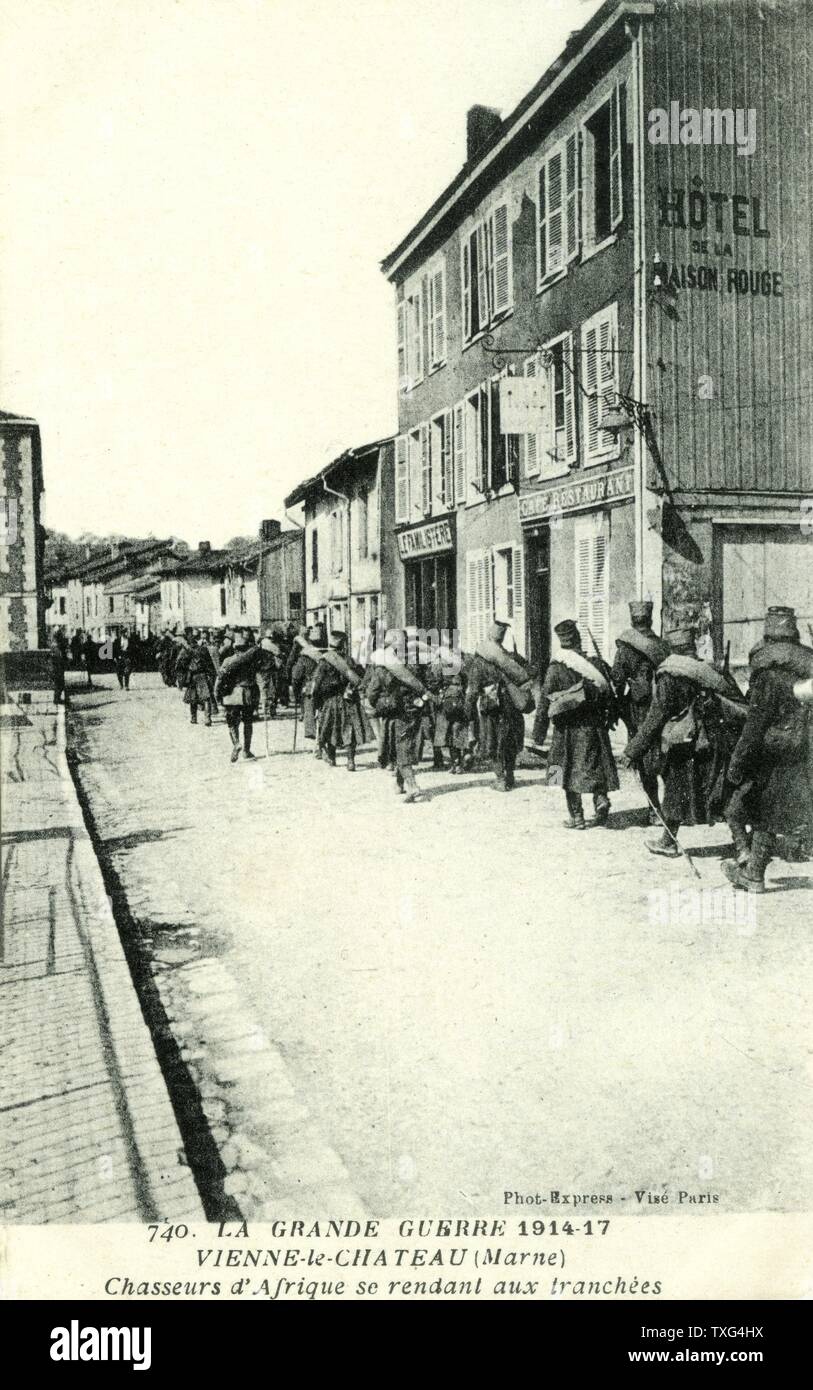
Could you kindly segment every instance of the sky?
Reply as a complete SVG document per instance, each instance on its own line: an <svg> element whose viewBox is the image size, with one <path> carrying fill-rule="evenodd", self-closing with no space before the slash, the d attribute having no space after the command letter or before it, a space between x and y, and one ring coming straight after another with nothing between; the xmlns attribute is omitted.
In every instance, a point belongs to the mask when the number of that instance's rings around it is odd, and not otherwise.
<svg viewBox="0 0 813 1390"><path fill-rule="evenodd" d="M465 111L477 101L509 112L597 7L595 0L335 0L0 0L0 408L38 419L42 430L47 526L69 532L175 535L194 543L255 533L262 517L283 517L283 497L343 449L395 432L397 419L394 294L379 265L465 162Z"/></svg>

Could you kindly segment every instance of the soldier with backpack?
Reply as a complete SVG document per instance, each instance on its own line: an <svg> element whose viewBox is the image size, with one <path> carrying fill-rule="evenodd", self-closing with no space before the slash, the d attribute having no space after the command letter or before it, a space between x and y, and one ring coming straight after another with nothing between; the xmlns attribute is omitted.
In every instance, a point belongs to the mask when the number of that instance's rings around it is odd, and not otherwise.
<svg viewBox="0 0 813 1390"><path fill-rule="evenodd" d="M793 859L810 850L813 840L813 693L813 649L802 644L793 608L776 606L767 610L763 640L750 654L751 675L747 715L728 770L729 781L736 787L752 783L753 837L747 861L723 864L724 873L736 887L755 894L765 892L765 869L776 854Z"/></svg>
<svg viewBox="0 0 813 1390"><path fill-rule="evenodd" d="M568 815L564 823L566 829L582 830L586 828L582 802L582 793L591 793L595 810L589 825L600 826L607 824L610 810L609 792L620 787L608 732L615 719L615 704L609 667L598 655L586 656L582 649L580 633L574 620L564 620L554 627L561 649L549 665L542 686L536 721L536 740L542 746L551 720L554 728L548 760L547 783L564 788Z"/></svg>
<svg viewBox="0 0 813 1390"><path fill-rule="evenodd" d="M664 830L659 837L645 841L647 849L654 854L674 859L680 853L676 838L680 827L713 823L724 816L729 787L727 779L728 763L746 707L730 678L696 656L696 630L688 625L669 632L670 655L655 669L655 693L643 724L626 745L623 756L626 763L640 767L651 750L661 754L661 775L664 787L662 809Z"/></svg>
<svg viewBox="0 0 813 1390"><path fill-rule="evenodd" d="M232 653L223 660L218 672L214 688L215 698L223 707L232 745L231 762L237 762L240 752L240 724L243 728L243 755L245 759L253 759L255 755L251 751L254 715L259 701L259 692L256 680L256 674L262 660L261 650L256 646L249 647L246 635L237 632L234 637Z"/></svg>
<svg viewBox="0 0 813 1390"><path fill-rule="evenodd" d="M653 603L648 600L631 601L629 605L631 624L616 640L616 653L611 675L617 702L630 737L634 736L642 726L649 710L654 692L654 672L669 653L669 644L652 631ZM642 758L639 766L642 786L650 804L650 819L657 824L657 812L660 808L658 784L659 749L652 747Z"/></svg>
<svg viewBox="0 0 813 1390"><path fill-rule="evenodd" d="M509 655L503 645L508 626L507 622L495 621L490 627L485 639L477 643L467 673L465 712L468 721L478 718L481 755L491 760L495 776L494 790L509 792L515 785L515 764L524 742L524 713L532 711L534 706L531 690L532 672L525 660L517 653Z"/></svg>

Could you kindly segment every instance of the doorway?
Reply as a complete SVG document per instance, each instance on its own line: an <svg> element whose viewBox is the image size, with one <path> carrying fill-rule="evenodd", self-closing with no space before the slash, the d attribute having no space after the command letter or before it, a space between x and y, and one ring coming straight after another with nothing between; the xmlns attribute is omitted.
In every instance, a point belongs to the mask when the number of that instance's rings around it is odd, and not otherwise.
<svg viewBox="0 0 813 1390"><path fill-rule="evenodd" d="M525 568L528 610L529 660L542 674L549 663L551 651L550 632L551 603L550 596L550 528L546 525L534 529L525 539Z"/></svg>

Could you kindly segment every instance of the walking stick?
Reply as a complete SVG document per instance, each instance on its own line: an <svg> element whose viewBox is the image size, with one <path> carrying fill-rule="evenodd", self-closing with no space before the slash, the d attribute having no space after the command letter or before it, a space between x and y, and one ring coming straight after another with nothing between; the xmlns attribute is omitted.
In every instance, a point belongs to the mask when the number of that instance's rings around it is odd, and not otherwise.
<svg viewBox="0 0 813 1390"><path fill-rule="evenodd" d="M298 703L295 699L294 704L294 718L293 741L292 752L296 752L297 727L298 719Z"/></svg>
<svg viewBox="0 0 813 1390"><path fill-rule="evenodd" d="M268 722L268 702L267 695L265 700L264 723L264 738L266 759L269 755L269 745Z"/></svg>
<svg viewBox="0 0 813 1390"><path fill-rule="evenodd" d="M639 772L638 774L644 794L651 809L675 845L678 850L680 855L685 858L696 877L702 882L702 877L693 861L688 853L678 840L676 836L670 829L659 810L652 801L643 785L643 781Z"/></svg>

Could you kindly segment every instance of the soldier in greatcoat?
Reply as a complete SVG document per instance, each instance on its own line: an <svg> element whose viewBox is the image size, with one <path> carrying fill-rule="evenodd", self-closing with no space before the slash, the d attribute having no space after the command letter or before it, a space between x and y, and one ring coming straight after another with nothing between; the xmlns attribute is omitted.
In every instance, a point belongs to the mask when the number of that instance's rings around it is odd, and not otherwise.
<svg viewBox="0 0 813 1390"><path fill-rule="evenodd" d="M444 754L448 751L450 772L455 775L461 771L468 751L470 725L466 709L466 697L467 679L463 654L458 650L443 644L438 644L427 655L427 660L423 670L423 678L431 694L431 731L433 750L433 769L439 771L445 768Z"/></svg>
<svg viewBox="0 0 813 1390"><path fill-rule="evenodd" d="M524 713L533 710L533 697L531 693L532 670L518 653L509 654L502 645L509 625L503 621L495 621L490 625L486 638L476 644L474 653L468 666L465 708L467 719L478 722L480 753L491 761L495 777L494 790L509 792L515 786L515 764L524 743Z"/></svg>
<svg viewBox="0 0 813 1390"><path fill-rule="evenodd" d="M655 692L643 724L624 749L624 761L633 766L639 765L650 751L660 749L664 790L662 809L664 829L660 836L644 842L652 854L673 858L678 856L677 834L680 827L713 823L724 816L729 790L727 779L728 763L736 738L734 730L744 716L744 700L735 693L730 679L696 656L696 629L686 626L672 630L668 635L670 654L655 670Z"/></svg>
<svg viewBox="0 0 813 1390"><path fill-rule="evenodd" d="M210 652L202 634L196 633L191 644L191 653L187 667L187 682L184 700L190 707L190 723L197 724L198 709L203 711L205 727L211 727L215 685L217 674Z"/></svg>
<svg viewBox="0 0 813 1390"><path fill-rule="evenodd" d="M535 741L541 745L546 737L549 719L554 725L548 761L546 783L564 788L568 815L564 823L567 829L583 830L586 826L582 804L582 793L592 793L594 814L589 824L599 826L606 825L610 811L609 792L620 787L608 733L616 713L609 665L597 655L587 656L582 649L580 633L575 621L567 619L553 628L561 646L559 652L550 662L543 681L538 707Z"/></svg>
<svg viewBox="0 0 813 1390"><path fill-rule="evenodd" d="M313 682L317 667L326 649L327 644L324 625L315 624L308 628L306 636L299 635L294 639L291 668L290 684L295 706L302 706L304 736L315 741L314 753L317 760L322 758L322 750L318 736L318 717L313 705Z"/></svg>
<svg viewBox="0 0 813 1390"><path fill-rule="evenodd" d="M249 647L246 637L238 632L234 638L232 654L224 659L216 677L215 696L223 707L232 744L231 761L237 762L240 751L240 725L243 729L243 755L245 759L254 759L251 749L254 716L259 702L259 694L256 675L260 660L258 646Z"/></svg>
<svg viewBox="0 0 813 1390"><path fill-rule="evenodd" d="M631 626L616 639L616 653L611 675L617 703L630 737L640 729L647 715L654 692L654 671L669 654L670 649L667 642L652 631L653 603L648 600L637 600L629 603ZM657 824L657 812L660 808L658 784L659 749L653 746L642 758L639 765L642 786L650 804L650 820Z"/></svg>
<svg viewBox="0 0 813 1390"><path fill-rule="evenodd" d="M751 652L749 693L747 715L728 770L729 782L737 788L750 781L753 833L748 861L723 864L723 871L736 887L757 894L765 891L765 869L777 853L794 860L810 850L813 840L813 707L810 682L813 675L813 649L802 644L793 608L771 607L765 618L764 641Z"/></svg>
<svg viewBox="0 0 813 1390"><path fill-rule="evenodd" d="M397 791L404 794L405 802L410 804L422 799L413 768L417 759L422 725L432 697L422 679L421 668L407 662L408 638L404 630L388 630L384 640L384 656L374 665L367 689L367 698L374 713L381 721L381 764L394 770Z"/></svg>
<svg viewBox="0 0 813 1390"><path fill-rule="evenodd" d="M312 698L319 729L319 743L322 749L323 759L329 766L336 766L336 748L346 748L348 771L355 772L355 749L372 739L372 731L366 720L360 698L360 690L363 674L363 669L348 656L346 633L333 631L327 649L314 672Z"/></svg>

